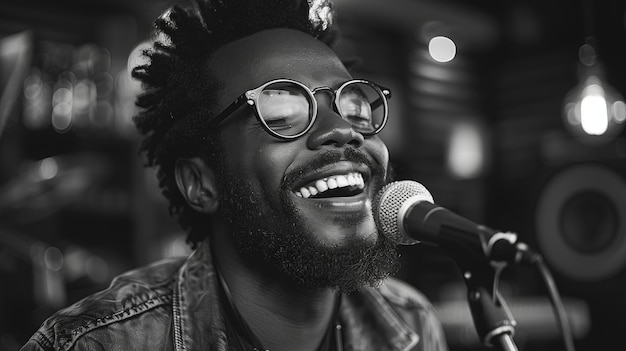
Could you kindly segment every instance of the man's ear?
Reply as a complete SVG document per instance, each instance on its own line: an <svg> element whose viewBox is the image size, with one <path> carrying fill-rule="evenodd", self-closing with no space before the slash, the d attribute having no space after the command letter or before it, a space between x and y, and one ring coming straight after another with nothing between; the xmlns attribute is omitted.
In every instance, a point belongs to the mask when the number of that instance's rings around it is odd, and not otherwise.
<svg viewBox="0 0 626 351"><path fill-rule="evenodd" d="M213 213L217 210L219 204L214 171L199 157L177 160L175 166L175 177L179 190L189 205L197 211L208 214Z"/></svg>

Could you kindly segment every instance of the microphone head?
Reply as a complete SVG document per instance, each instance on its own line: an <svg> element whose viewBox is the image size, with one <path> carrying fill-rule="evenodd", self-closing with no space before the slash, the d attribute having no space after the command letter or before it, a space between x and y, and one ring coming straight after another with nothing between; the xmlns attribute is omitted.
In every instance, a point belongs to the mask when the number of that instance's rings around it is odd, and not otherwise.
<svg viewBox="0 0 626 351"><path fill-rule="evenodd" d="M389 183L382 188L374 199L373 206L374 218L378 228L387 238L398 244L407 245L418 243L418 241L409 237L404 231L403 222L405 213L409 206L417 202L424 201L434 203L433 197L423 185L414 181L405 180Z"/></svg>

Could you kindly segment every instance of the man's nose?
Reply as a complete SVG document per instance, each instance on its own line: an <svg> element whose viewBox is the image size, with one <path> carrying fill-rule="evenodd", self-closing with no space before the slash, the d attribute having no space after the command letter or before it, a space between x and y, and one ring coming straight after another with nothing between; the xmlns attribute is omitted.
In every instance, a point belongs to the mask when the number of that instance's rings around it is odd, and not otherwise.
<svg viewBox="0 0 626 351"><path fill-rule="evenodd" d="M332 100L328 94L324 94L324 98L320 96L317 100L318 104L318 113L317 118L308 135L307 143L308 149L317 150L324 146L330 146L341 147L345 145L349 145L355 147L360 147L364 141L363 135L354 129L351 123L341 117L341 115L333 109Z"/></svg>

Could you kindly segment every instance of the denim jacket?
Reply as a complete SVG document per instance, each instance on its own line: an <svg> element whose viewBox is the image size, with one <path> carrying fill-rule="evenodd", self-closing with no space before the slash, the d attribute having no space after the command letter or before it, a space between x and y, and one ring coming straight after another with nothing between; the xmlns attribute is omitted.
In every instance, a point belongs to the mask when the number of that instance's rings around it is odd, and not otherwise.
<svg viewBox="0 0 626 351"><path fill-rule="evenodd" d="M55 313L43 323L21 350L169 350L186 351L199 350L222 351L230 350L223 321L223 313L219 298L216 273L212 263L209 244L205 241L188 259L167 259L116 277L108 288ZM424 296L408 285L390 277L383 285L377 288L368 288L343 296L340 311L340 318L343 328L344 350L398 351L402 350L445 351L447 347L441 325L434 313L433 307Z"/></svg>

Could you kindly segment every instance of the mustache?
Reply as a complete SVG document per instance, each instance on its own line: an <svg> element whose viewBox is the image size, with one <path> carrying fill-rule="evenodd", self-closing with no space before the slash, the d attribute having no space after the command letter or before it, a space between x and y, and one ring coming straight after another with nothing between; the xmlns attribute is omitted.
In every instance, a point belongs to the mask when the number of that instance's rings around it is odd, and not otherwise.
<svg viewBox="0 0 626 351"><path fill-rule="evenodd" d="M376 162L370 157L362 151L353 147L348 147L342 150L329 150L316 157L305 165L294 169L287 173L283 178L282 184L281 188L284 190L289 189L302 175L335 163L342 161L348 161L361 164L365 164L371 171L371 178L374 180L379 180L376 182L382 183L386 177L385 167Z"/></svg>

